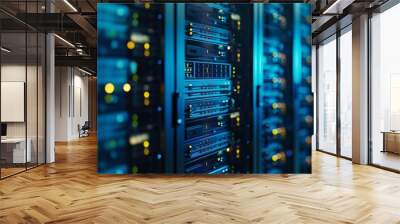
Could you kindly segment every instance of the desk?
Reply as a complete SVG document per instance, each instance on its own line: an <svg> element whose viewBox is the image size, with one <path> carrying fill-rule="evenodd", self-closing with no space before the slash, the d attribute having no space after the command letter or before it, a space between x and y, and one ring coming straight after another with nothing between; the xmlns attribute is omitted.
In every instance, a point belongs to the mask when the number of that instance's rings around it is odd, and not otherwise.
<svg viewBox="0 0 400 224"><path fill-rule="evenodd" d="M400 154L400 131L385 131L380 133L383 133L383 151L381 152L390 152L398 154Z"/></svg>
<svg viewBox="0 0 400 224"><path fill-rule="evenodd" d="M1 139L2 150L1 154L2 158L6 160L6 163L12 163L16 164L21 163L31 162L31 148L32 142L30 138L27 138L25 143L25 138L4 138L6 139ZM26 142L28 143L25 152L25 148Z"/></svg>

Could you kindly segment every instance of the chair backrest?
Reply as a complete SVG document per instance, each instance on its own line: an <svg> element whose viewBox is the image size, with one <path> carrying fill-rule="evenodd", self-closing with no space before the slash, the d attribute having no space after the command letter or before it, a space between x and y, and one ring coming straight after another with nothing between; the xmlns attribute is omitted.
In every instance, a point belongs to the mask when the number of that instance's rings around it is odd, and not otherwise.
<svg viewBox="0 0 400 224"><path fill-rule="evenodd" d="M89 128L90 126L90 125L89 121L85 121L84 126L83 124L82 128Z"/></svg>

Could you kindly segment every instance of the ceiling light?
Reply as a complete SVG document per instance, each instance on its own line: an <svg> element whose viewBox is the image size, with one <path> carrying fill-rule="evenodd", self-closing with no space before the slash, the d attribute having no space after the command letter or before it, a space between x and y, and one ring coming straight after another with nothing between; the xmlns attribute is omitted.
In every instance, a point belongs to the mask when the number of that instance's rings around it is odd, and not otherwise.
<svg viewBox="0 0 400 224"><path fill-rule="evenodd" d="M78 12L78 10L67 0L63 0L65 4L67 4L74 12Z"/></svg>
<svg viewBox="0 0 400 224"><path fill-rule="evenodd" d="M62 41L66 44L73 48L75 48L75 45L74 45L70 42L60 36L56 34L53 35Z"/></svg>
<svg viewBox="0 0 400 224"><path fill-rule="evenodd" d="M341 0L336 0L335 2L326 9L324 11L322 14L328 14L331 9L332 9L337 6L337 5L340 1Z"/></svg>
<svg viewBox="0 0 400 224"><path fill-rule="evenodd" d="M7 53L10 53L12 51L6 48L2 47L0 48L2 52L3 51Z"/></svg>
<svg viewBox="0 0 400 224"><path fill-rule="evenodd" d="M342 14L344 9L346 8L354 2L356 0L337 0L331 4L328 8L324 10L322 14L326 15L327 14Z"/></svg>
<svg viewBox="0 0 400 224"><path fill-rule="evenodd" d="M92 76L92 73L89 72L78 67L78 71L79 70L84 73L90 76Z"/></svg>

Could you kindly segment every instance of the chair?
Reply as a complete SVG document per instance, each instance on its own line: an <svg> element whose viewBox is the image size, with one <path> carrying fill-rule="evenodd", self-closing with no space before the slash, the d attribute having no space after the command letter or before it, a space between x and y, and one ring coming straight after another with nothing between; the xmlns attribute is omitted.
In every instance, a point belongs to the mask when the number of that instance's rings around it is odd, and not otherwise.
<svg viewBox="0 0 400 224"><path fill-rule="evenodd" d="M90 125L89 121L85 121L85 122L81 127L78 123L78 128L79 138L84 137L90 136L89 135Z"/></svg>

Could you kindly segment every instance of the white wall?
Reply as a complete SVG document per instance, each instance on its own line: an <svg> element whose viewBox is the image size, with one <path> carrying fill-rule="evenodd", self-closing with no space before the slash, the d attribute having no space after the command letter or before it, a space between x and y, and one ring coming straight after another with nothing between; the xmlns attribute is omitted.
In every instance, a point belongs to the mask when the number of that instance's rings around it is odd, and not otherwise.
<svg viewBox="0 0 400 224"><path fill-rule="evenodd" d="M77 69L72 67L56 67L56 80L55 87L56 85L55 98L55 141L68 141L76 139L79 137L78 128L78 124L83 125L85 121L88 121L88 77L84 76L84 74Z"/></svg>
<svg viewBox="0 0 400 224"><path fill-rule="evenodd" d="M32 162L36 162L36 158L39 158L39 163L44 163L44 151L45 146L44 137L45 133L44 128L45 123L44 118L44 88L43 90L44 83L42 70L41 66L37 67L23 64L13 63L9 64L3 64L1 67L1 81L7 82L24 82L26 85L26 107L24 106L21 110L26 110L27 120L23 122L7 122L7 137L12 138L25 138L25 134L29 140L30 139L32 155ZM1 108L1 110L6 110L11 108ZM37 157L37 152L40 155ZM1 97L7 97L6 95Z"/></svg>
<svg viewBox="0 0 400 224"><path fill-rule="evenodd" d="M2 65L1 68L1 81L14 81L25 82L26 69L25 64L23 65L14 64L11 64L7 65ZM14 123L7 123L7 137L25 137L25 123L23 122L18 122ZM5 110L8 108L1 108L1 110Z"/></svg>
<svg viewBox="0 0 400 224"><path fill-rule="evenodd" d="M69 72L69 68L65 67L56 67L55 70L55 141L67 141L68 139L69 127L68 123L69 111L69 107L68 103L69 99L69 87L70 81Z"/></svg>
<svg viewBox="0 0 400 224"><path fill-rule="evenodd" d="M26 82L25 78L26 74L26 69L25 65L13 64L6 64L1 66L1 81L5 82L10 81ZM7 133L8 137L25 137L25 122L12 122L7 124ZM36 89L28 88L27 97L27 103L30 104L36 99ZM35 128L36 130L36 113L27 113L28 122L35 121ZM36 67L28 66L27 69L28 74L36 74ZM36 85L36 80L33 84L31 79L29 80L29 85ZM27 105L36 108L36 100L34 105ZM32 127L34 124L28 124L28 127ZM7 110L7 108L1 108L1 110ZM34 91L32 92L28 90Z"/></svg>

